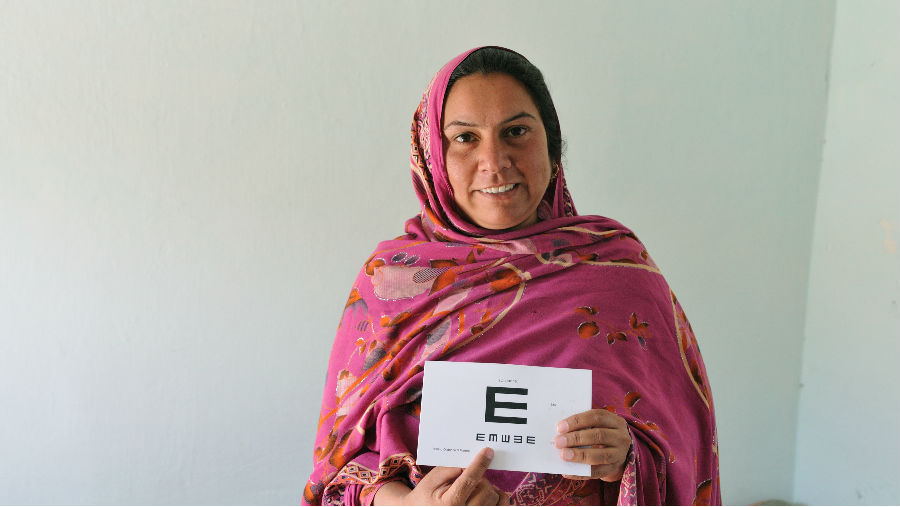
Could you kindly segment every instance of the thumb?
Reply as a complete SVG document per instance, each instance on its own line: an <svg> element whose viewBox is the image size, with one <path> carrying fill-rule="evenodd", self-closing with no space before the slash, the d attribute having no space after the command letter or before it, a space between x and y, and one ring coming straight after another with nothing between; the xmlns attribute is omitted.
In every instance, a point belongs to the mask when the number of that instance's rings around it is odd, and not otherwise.
<svg viewBox="0 0 900 507"><path fill-rule="evenodd" d="M445 494L448 502L452 504L464 504L475 489L483 477L484 472L487 470L494 456L494 451L490 448L483 448L475 457L468 467L464 469Z"/></svg>

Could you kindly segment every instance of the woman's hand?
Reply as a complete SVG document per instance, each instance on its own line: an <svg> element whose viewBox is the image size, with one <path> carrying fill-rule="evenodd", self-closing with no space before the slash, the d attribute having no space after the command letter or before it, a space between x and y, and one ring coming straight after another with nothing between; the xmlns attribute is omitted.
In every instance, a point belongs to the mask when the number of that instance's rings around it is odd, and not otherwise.
<svg viewBox="0 0 900 507"><path fill-rule="evenodd" d="M560 422L557 427L559 434L554 440L556 447L560 449L560 456L566 461L591 465L591 477L565 475L571 479L600 479L607 482L615 482L622 478L628 451L632 443L630 434L626 421L621 417L603 409L594 409L574 415Z"/></svg>
<svg viewBox="0 0 900 507"><path fill-rule="evenodd" d="M412 490L398 482L386 484L376 493L375 505L509 505L509 495L492 485L483 476L493 458L494 452L489 448L484 448L475 457L471 464L465 469L450 467L434 467Z"/></svg>

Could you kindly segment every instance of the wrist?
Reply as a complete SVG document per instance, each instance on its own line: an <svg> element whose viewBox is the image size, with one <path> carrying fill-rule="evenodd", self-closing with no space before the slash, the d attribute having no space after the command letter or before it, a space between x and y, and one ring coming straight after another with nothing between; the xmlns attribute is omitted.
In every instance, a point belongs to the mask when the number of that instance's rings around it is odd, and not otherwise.
<svg viewBox="0 0 900 507"><path fill-rule="evenodd" d="M403 505L406 497L412 490L401 480L396 480L384 484L376 491L373 501L373 505Z"/></svg>

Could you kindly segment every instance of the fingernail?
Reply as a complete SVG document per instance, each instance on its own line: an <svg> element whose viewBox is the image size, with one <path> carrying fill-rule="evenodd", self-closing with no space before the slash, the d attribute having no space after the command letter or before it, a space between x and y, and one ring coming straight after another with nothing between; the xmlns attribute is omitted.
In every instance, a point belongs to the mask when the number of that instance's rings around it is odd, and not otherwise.
<svg viewBox="0 0 900 507"><path fill-rule="evenodd" d="M566 438L560 435L554 438L554 445L558 448L562 448L566 447Z"/></svg>
<svg viewBox="0 0 900 507"><path fill-rule="evenodd" d="M491 448L486 448L487 450L485 453L485 457L490 460L492 460L494 457L494 450Z"/></svg>
<svg viewBox="0 0 900 507"><path fill-rule="evenodd" d="M557 428L558 433L564 433L569 431L569 426L567 421L562 421L558 423Z"/></svg>
<svg viewBox="0 0 900 507"><path fill-rule="evenodd" d="M564 460L570 460L574 458L574 451L570 449L566 449L561 451L561 455Z"/></svg>

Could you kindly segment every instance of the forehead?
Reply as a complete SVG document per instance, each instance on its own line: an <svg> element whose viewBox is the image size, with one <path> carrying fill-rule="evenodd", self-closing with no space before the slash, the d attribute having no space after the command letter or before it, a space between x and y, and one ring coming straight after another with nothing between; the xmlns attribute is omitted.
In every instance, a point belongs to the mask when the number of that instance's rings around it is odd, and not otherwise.
<svg viewBox="0 0 900 507"><path fill-rule="evenodd" d="M527 112L538 118L538 110L526 89L518 80L506 74L498 73L485 74L477 73L459 79L453 85L444 103L443 123L456 120L487 120L494 119L496 115L503 118L522 112Z"/></svg>

